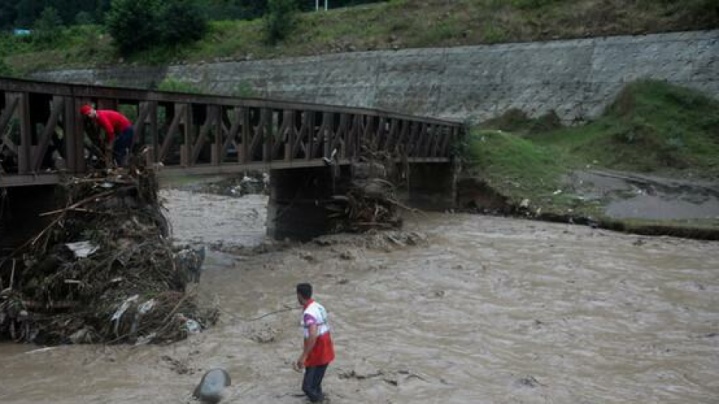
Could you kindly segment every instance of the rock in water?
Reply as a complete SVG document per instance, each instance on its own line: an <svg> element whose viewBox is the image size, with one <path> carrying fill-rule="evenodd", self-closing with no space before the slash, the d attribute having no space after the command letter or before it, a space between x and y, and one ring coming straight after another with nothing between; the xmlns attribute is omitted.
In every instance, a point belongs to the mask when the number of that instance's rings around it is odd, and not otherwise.
<svg viewBox="0 0 719 404"><path fill-rule="evenodd" d="M204 374L199 384L194 391L193 396L197 398L203 403L217 403L221 401L223 397L223 392L226 387L231 385L231 380L229 374L223 369L216 368L208 371Z"/></svg>

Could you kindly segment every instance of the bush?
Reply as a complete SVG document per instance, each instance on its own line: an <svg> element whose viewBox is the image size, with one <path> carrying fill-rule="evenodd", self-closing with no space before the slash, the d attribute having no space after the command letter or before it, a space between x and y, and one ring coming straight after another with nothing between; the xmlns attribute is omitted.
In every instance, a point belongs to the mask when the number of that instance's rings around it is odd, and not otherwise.
<svg viewBox="0 0 719 404"><path fill-rule="evenodd" d="M161 23L160 27L162 43L168 45L193 41L201 39L208 30L207 20L198 4L192 0L176 0L168 4L163 8L160 21Z"/></svg>
<svg viewBox="0 0 719 404"><path fill-rule="evenodd" d="M268 43L275 44L287 38L296 25L296 19L298 12L298 7L296 1L292 0L269 0L267 13L265 17L266 31L266 38Z"/></svg>
<svg viewBox="0 0 719 404"><path fill-rule="evenodd" d="M56 9L52 7L46 7L39 18L35 21L34 26L35 31L33 34L36 40L42 43L51 43L57 39L63 28L61 16Z"/></svg>
<svg viewBox="0 0 719 404"><path fill-rule="evenodd" d="M121 53L128 54L154 47L171 46L200 39L207 32L207 18L194 0L182 0L165 3L160 0L113 0L111 9L106 18L106 23L108 30L114 39Z"/></svg>
<svg viewBox="0 0 719 404"><path fill-rule="evenodd" d="M8 66L4 60L5 59L0 58L0 76L9 77L13 75L12 69Z"/></svg>
<svg viewBox="0 0 719 404"><path fill-rule="evenodd" d="M158 26L161 4L160 0L113 0L109 11L106 18L106 24L108 31L113 38L118 48L122 54L129 54L141 50L148 49L158 42L160 30Z"/></svg>

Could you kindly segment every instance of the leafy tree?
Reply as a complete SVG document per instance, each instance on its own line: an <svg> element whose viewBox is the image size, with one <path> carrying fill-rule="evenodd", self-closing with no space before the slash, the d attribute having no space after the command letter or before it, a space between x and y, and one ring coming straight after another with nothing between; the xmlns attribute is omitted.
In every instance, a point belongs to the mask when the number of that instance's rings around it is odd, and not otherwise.
<svg viewBox="0 0 719 404"><path fill-rule="evenodd" d="M16 18L16 12L15 5L10 2L0 2L0 29L4 30L12 28L13 23Z"/></svg>
<svg viewBox="0 0 719 404"><path fill-rule="evenodd" d="M16 18L14 22L17 27L22 27L27 28L33 26L34 21L43 9L42 4L39 2L32 0L19 0L15 6Z"/></svg>
<svg viewBox="0 0 719 404"><path fill-rule="evenodd" d="M89 25L95 23L93 15L89 12L85 11L81 11L76 14L76 15L74 19L74 23L78 25Z"/></svg>
<svg viewBox="0 0 719 404"><path fill-rule="evenodd" d="M106 26L121 53L127 55L134 52L160 46L170 46L199 39L205 34L208 28L206 17L197 3L193 0L181 0L163 4L162 0L113 0L110 11L106 18Z"/></svg>
<svg viewBox="0 0 719 404"><path fill-rule="evenodd" d="M106 17L106 25L118 48L122 54L129 54L135 51L144 50L151 47L158 41L160 32L159 25L159 19L161 8L161 4L160 0L112 0L111 8Z"/></svg>
<svg viewBox="0 0 719 404"><path fill-rule="evenodd" d="M298 3L294 0L269 0L267 13L265 16L266 39L268 43L275 44L287 38L295 28L298 10Z"/></svg>
<svg viewBox="0 0 719 404"><path fill-rule="evenodd" d="M34 27L35 33L33 34L40 42L49 43L56 39L63 28L62 20L58 12L55 8L48 6L43 11L39 19L35 20Z"/></svg>
<svg viewBox="0 0 719 404"><path fill-rule="evenodd" d="M162 43L168 45L193 41L201 39L208 29L207 20L200 7L194 0L177 0L170 3L163 8L160 20L160 34L162 38Z"/></svg>

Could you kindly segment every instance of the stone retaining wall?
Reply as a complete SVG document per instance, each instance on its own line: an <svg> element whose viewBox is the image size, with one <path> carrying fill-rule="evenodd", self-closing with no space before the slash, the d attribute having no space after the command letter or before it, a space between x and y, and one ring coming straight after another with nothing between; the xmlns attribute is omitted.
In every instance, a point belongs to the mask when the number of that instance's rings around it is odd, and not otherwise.
<svg viewBox="0 0 719 404"><path fill-rule="evenodd" d="M235 95L250 87L256 96L336 105L377 108L420 115L476 122L495 116L511 108L519 108L534 117L552 109L565 121L597 116L627 82L642 78L660 79L701 90L719 99L719 30L675 33L476 46L347 53L285 59L206 63L155 68L123 68L54 71L37 73L32 78L44 80L140 87L153 87L167 77L187 82L212 93Z"/></svg>

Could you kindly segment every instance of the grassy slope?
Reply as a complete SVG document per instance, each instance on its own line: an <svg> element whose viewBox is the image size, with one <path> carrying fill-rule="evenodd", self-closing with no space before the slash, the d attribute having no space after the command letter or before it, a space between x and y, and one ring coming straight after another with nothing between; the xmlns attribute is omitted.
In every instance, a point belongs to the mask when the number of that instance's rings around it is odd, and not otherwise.
<svg viewBox="0 0 719 404"><path fill-rule="evenodd" d="M526 41L715 28L719 27L719 8L715 0L633 0L393 0L388 2L302 15L297 32L278 46L269 46L263 42L263 24L262 20L214 22L210 33L202 40L189 46L145 52L122 62L159 63L224 59L267 58L380 49L457 46L504 42ZM55 44L30 44L8 37L0 38L0 55L16 72L21 74L40 69L64 67L84 67L119 63L120 59L114 52L110 38L97 27L74 27L58 37Z"/></svg>
<svg viewBox="0 0 719 404"><path fill-rule="evenodd" d="M469 145L470 170L485 178L488 183L515 203L527 198L531 200L533 207L541 207L545 213L565 213L569 207L576 213L597 215L600 211L598 204L589 205L567 193L554 194L560 187L562 176L575 169L589 166L668 175L702 177L716 180L719 176L719 103L694 91L655 81L641 81L628 85L601 118L582 126L556 130L544 133L529 133L522 135L487 129L476 129L470 134ZM531 127L533 122L524 122Z"/></svg>
<svg viewBox="0 0 719 404"><path fill-rule="evenodd" d="M696 177L719 178L719 102L694 91L658 81L638 81L627 86L599 119L584 126L565 129L532 137L535 144L550 146L564 154L570 154L576 160L608 168L641 172L651 172L673 176L691 175Z"/></svg>

